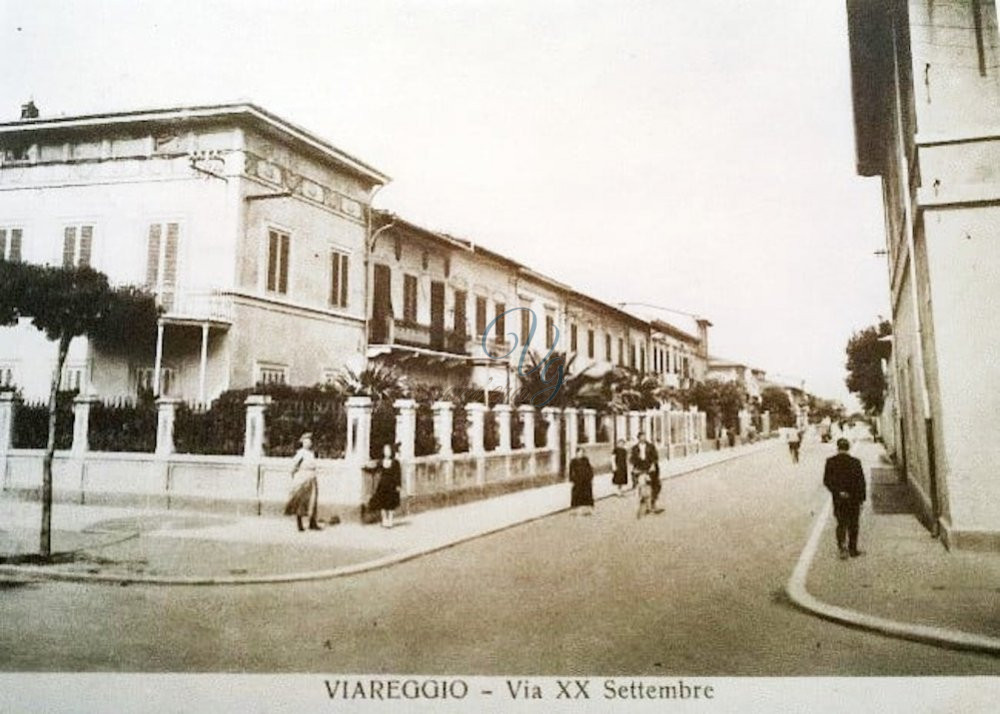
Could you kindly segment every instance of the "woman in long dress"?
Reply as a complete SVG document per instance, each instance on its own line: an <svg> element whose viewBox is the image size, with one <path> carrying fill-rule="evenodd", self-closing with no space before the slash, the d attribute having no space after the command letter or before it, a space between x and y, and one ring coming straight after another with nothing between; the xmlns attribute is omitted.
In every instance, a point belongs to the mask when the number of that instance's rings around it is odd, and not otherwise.
<svg viewBox="0 0 1000 714"><path fill-rule="evenodd" d="M628 452L625 446L625 440L619 439L616 444L611 456L612 482L617 488L617 495L622 496L628 484Z"/></svg>
<svg viewBox="0 0 1000 714"><path fill-rule="evenodd" d="M569 477L572 483L571 500L571 508L582 508L585 515L592 515L594 503L592 484L594 476L592 466L581 448L577 448L575 457L571 461L569 467Z"/></svg>
<svg viewBox="0 0 1000 714"><path fill-rule="evenodd" d="M400 465L390 444L384 444L383 449L383 458L379 460L376 469L378 480L377 486L369 504L370 510L379 510L381 517L381 527L392 528L394 512L400 505L401 471Z"/></svg>
<svg viewBox="0 0 1000 714"><path fill-rule="evenodd" d="M317 522L318 496L318 485L316 473L316 456L312 449L312 433L304 433L300 438L301 447L294 456L291 473L292 481L290 496L284 511L285 515L295 515L298 531L305 531L302 518L309 517L308 526L310 530L321 530Z"/></svg>

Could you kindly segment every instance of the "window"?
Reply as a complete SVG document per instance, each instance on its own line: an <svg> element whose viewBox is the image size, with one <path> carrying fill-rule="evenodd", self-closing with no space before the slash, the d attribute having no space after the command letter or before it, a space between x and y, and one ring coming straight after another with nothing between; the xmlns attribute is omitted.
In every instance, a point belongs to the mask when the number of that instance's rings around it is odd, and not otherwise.
<svg viewBox="0 0 1000 714"><path fill-rule="evenodd" d="M636 367L637 361L637 354L636 345L633 343L630 344L629 366L633 369Z"/></svg>
<svg viewBox="0 0 1000 714"><path fill-rule="evenodd" d="M593 359L595 352L595 333L593 329L588 329L587 342L587 346L588 358Z"/></svg>
<svg viewBox="0 0 1000 714"><path fill-rule="evenodd" d="M522 320L521 321L521 345L524 346L528 345L530 336L530 323L533 313L529 310L522 310L521 313Z"/></svg>
<svg viewBox="0 0 1000 714"><path fill-rule="evenodd" d="M455 301L454 316L454 332L464 337L467 333L466 318L466 311L468 296L466 291L460 290L455 290L454 297Z"/></svg>
<svg viewBox="0 0 1000 714"><path fill-rule="evenodd" d="M92 225L79 225L75 226L67 226L64 230L63 259L62 263L64 267L82 267L91 265L94 229Z"/></svg>
<svg viewBox="0 0 1000 714"><path fill-rule="evenodd" d="M497 303L495 310L496 315L495 320L495 333L496 339L502 342L506 342L505 319L506 307L504 303Z"/></svg>
<svg viewBox="0 0 1000 714"><path fill-rule="evenodd" d="M0 364L0 388L11 388L15 386L15 379L14 366L7 364Z"/></svg>
<svg viewBox="0 0 1000 714"><path fill-rule="evenodd" d="M623 367L625 366L624 357L624 339L619 337L618 342L618 364Z"/></svg>
<svg viewBox="0 0 1000 714"><path fill-rule="evenodd" d="M417 280L416 276L406 274L404 277L404 293L403 320L414 324L417 320L417 300L418 296L417 289Z"/></svg>
<svg viewBox="0 0 1000 714"><path fill-rule="evenodd" d="M149 228L147 248L147 260L146 287L152 292L159 294L170 291L176 285L179 227L177 223L152 223Z"/></svg>
<svg viewBox="0 0 1000 714"><path fill-rule="evenodd" d="M640 373L645 373L646 369L646 350L644 346L640 346L640 356L639 369Z"/></svg>
<svg viewBox="0 0 1000 714"><path fill-rule="evenodd" d="M609 334L605 334L605 360L609 363L611 363L613 358L612 349L612 336Z"/></svg>
<svg viewBox="0 0 1000 714"><path fill-rule="evenodd" d="M22 238L22 228L11 228L0 227L0 260L5 260L11 262L21 262Z"/></svg>
<svg viewBox="0 0 1000 714"><path fill-rule="evenodd" d="M576 324L571 324L570 329L570 349L572 352L576 352L578 348L578 329Z"/></svg>
<svg viewBox="0 0 1000 714"><path fill-rule="evenodd" d="M288 295L288 268L290 245L290 238L288 234L277 230L271 229L268 236L268 255L266 281L266 288L267 292L283 295Z"/></svg>
<svg viewBox="0 0 1000 714"><path fill-rule="evenodd" d="M476 332L477 336L481 337L486 329L487 302L485 297L477 296L476 299L476 310L475 314L476 326Z"/></svg>
<svg viewBox="0 0 1000 714"><path fill-rule="evenodd" d="M335 250L331 252L330 295L330 305L335 307L346 308L348 303L347 301L348 291L348 256Z"/></svg>
<svg viewBox="0 0 1000 714"><path fill-rule="evenodd" d="M11 163L26 162L30 160L29 145L18 145L16 146L8 146L3 149L3 163Z"/></svg>
<svg viewBox="0 0 1000 714"><path fill-rule="evenodd" d="M550 348L554 346L555 334L555 330L554 317L550 314L546 314L546 332L545 347Z"/></svg>
<svg viewBox="0 0 1000 714"><path fill-rule="evenodd" d="M255 382L258 385L287 384L288 380L288 367L285 365L280 365L272 363L258 363L257 368L257 378Z"/></svg>

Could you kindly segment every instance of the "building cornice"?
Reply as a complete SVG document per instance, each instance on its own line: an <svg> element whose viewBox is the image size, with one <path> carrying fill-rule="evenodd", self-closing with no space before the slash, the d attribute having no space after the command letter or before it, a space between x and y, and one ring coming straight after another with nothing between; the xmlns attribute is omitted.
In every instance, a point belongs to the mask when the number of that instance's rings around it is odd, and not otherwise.
<svg viewBox="0 0 1000 714"><path fill-rule="evenodd" d="M236 103L162 109L141 110L50 118L27 119L11 122L0 122L0 136L19 135L73 131L87 132L102 127L153 124L168 124L230 120L242 120L266 129L298 145L309 149L326 159L377 185L387 183L390 179L387 175L344 152L318 136L251 103Z"/></svg>

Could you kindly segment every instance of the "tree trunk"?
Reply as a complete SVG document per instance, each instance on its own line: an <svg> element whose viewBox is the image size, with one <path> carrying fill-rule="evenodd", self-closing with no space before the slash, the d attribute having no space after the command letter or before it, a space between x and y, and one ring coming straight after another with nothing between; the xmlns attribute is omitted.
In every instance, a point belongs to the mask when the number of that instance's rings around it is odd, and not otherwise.
<svg viewBox="0 0 1000 714"><path fill-rule="evenodd" d="M64 336L59 340L57 360L52 377L49 398L49 417L47 443L43 461L42 504L40 542L40 555L44 558L49 558L51 554L51 522L52 500L52 466L56 442L57 398L63 368L72 337Z"/></svg>

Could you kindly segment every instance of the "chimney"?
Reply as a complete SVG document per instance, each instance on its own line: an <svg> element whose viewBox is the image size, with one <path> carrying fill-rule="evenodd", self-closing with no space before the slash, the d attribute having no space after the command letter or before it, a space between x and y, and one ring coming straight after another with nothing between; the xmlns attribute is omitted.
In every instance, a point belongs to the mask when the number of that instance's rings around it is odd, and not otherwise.
<svg viewBox="0 0 1000 714"><path fill-rule="evenodd" d="M25 104L21 105L21 110L20 119L34 119L39 117L39 111L32 99Z"/></svg>
<svg viewBox="0 0 1000 714"><path fill-rule="evenodd" d="M699 344L698 348L700 357L707 359L709 354L708 343L708 328L712 326L712 324L708 319L702 318L696 318L698 329L698 336Z"/></svg>

